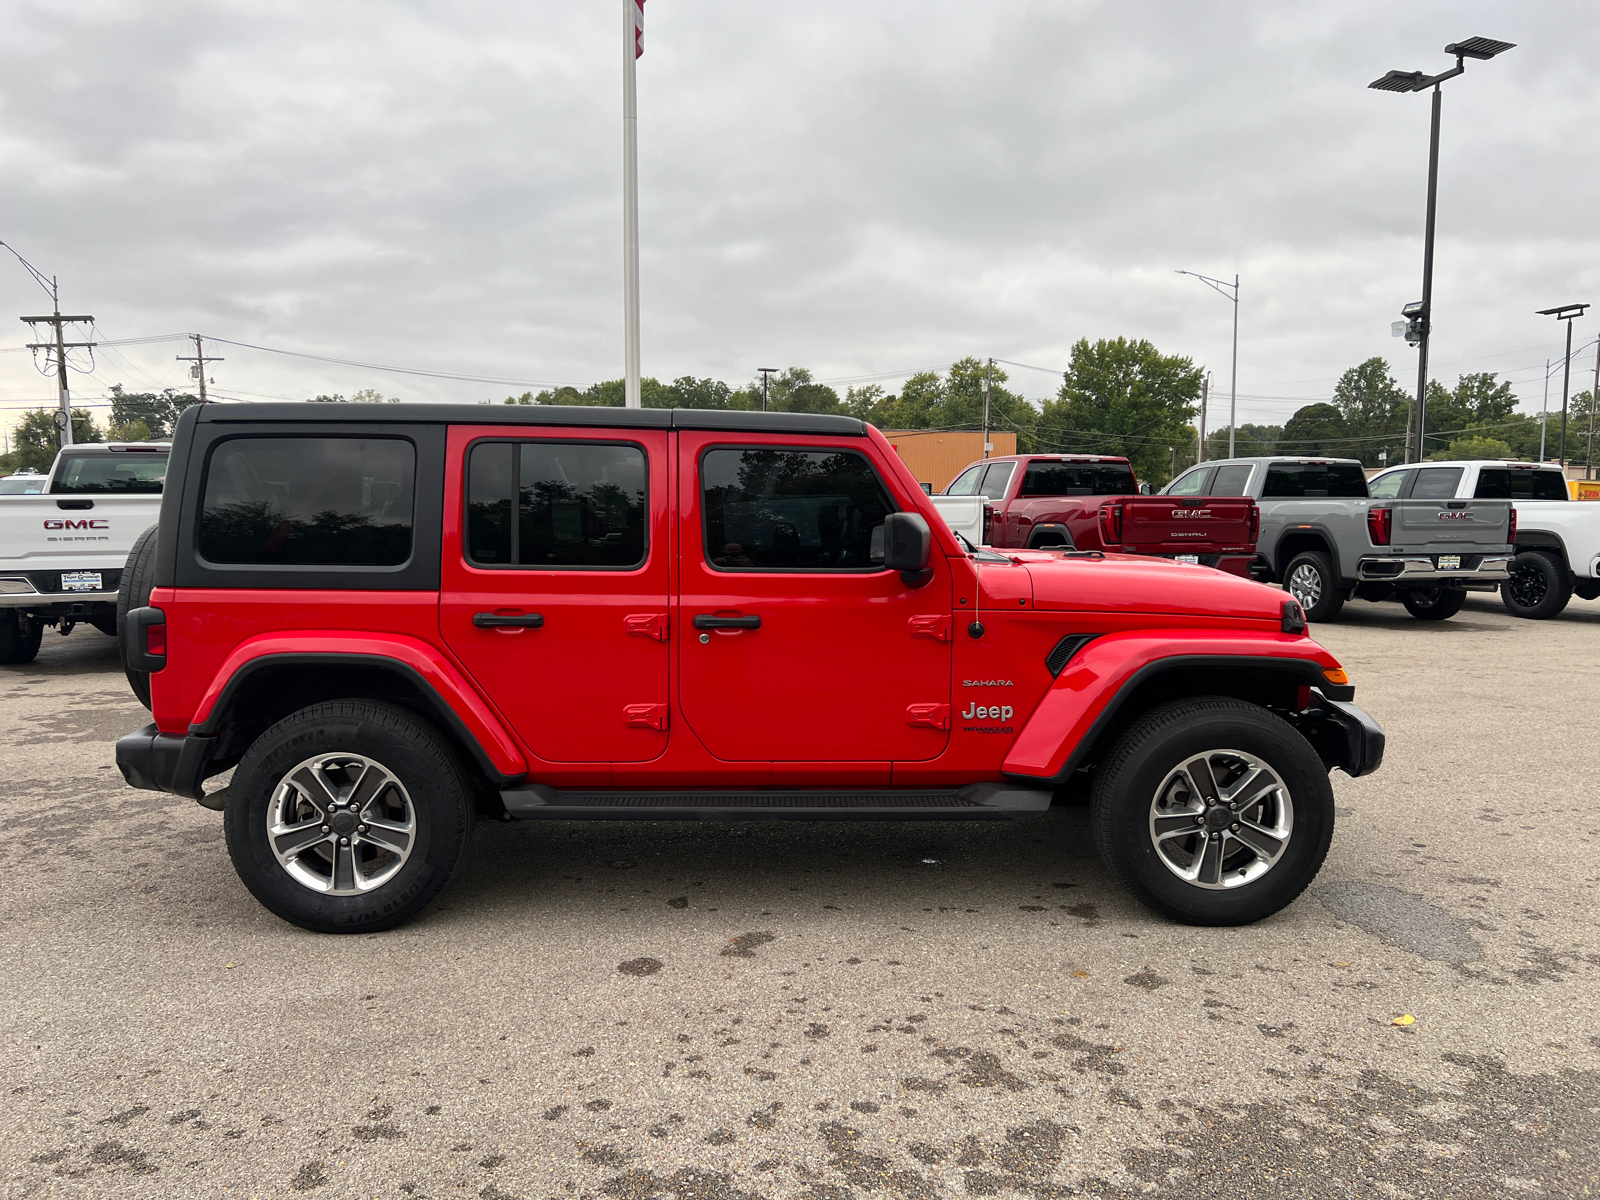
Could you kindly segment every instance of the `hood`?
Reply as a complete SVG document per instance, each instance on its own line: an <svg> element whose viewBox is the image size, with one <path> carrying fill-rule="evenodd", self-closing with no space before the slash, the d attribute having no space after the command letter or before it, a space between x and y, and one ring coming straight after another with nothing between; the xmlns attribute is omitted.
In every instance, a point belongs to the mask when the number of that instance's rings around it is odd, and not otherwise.
<svg viewBox="0 0 1600 1200"><path fill-rule="evenodd" d="M1011 553L1011 564L983 564L984 573L1026 570L1031 578L1034 610L1195 615L1266 620L1275 626L1281 621L1285 591L1207 567L1180 563L1162 558L1113 554L1102 557L1070 557L1034 552Z"/></svg>

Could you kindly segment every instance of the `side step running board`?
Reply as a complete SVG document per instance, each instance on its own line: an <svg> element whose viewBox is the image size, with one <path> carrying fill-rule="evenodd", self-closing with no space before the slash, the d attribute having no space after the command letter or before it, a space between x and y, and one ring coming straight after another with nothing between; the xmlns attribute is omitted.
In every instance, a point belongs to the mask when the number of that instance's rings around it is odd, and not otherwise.
<svg viewBox="0 0 1600 1200"><path fill-rule="evenodd" d="M1017 819L1044 815L1050 806L1053 791L996 783L980 783L957 789L859 790L732 790L563 791L538 784L502 789L500 795L508 815L515 819L604 820L938 820Z"/></svg>

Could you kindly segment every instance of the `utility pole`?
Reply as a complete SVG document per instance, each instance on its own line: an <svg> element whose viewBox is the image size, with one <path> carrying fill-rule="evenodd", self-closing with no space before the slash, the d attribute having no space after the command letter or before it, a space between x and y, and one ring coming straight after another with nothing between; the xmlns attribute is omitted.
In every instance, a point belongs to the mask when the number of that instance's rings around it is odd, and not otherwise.
<svg viewBox="0 0 1600 1200"><path fill-rule="evenodd" d="M768 384L770 375L779 371L775 368L759 368L758 372L762 374L763 378L762 383L763 412L768 411Z"/></svg>
<svg viewBox="0 0 1600 1200"><path fill-rule="evenodd" d="M985 374L982 382L983 400L983 458L986 459L990 456L992 445L990 438L990 411L991 381L994 361L992 357L987 360Z"/></svg>
<svg viewBox="0 0 1600 1200"><path fill-rule="evenodd" d="M204 355L202 335L193 334L189 335L195 344L196 356L176 356L177 361L189 361L195 364L193 371L199 382L199 399L202 404L207 402L205 365L209 362L220 362L226 359L219 357L209 357Z"/></svg>
<svg viewBox="0 0 1600 1200"><path fill-rule="evenodd" d="M67 324L82 323L93 324L93 315L65 315L60 314L55 278L51 276L50 287L55 312L48 316L25 316L20 319L31 326L45 324L53 326L54 342L31 343L28 348L33 351L43 350L53 356L58 385L59 410L56 419L60 433L60 445L64 448L73 445L71 402L67 373L66 352L71 349L93 349L95 342L68 342L64 340L63 326Z"/></svg>
<svg viewBox="0 0 1600 1200"><path fill-rule="evenodd" d="M1208 397L1211 372L1207 371L1203 379L1202 394L1200 410L1199 432L1197 456L1197 463L1205 462L1205 435Z"/></svg>
<svg viewBox="0 0 1600 1200"><path fill-rule="evenodd" d="M1586 480L1593 480L1594 439L1595 433L1596 407L1600 405L1600 338L1597 338L1596 353L1595 383L1590 396L1589 432Z"/></svg>
<svg viewBox="0 0 1600 1200"><path fill-rule="evenodd" d="M1544 395L1541 422L1541 436L1539 460L1542 464L1546 459L1546 436L1548 421L1548 411L1550 364L1548 359L1545 366Z"/></svg>

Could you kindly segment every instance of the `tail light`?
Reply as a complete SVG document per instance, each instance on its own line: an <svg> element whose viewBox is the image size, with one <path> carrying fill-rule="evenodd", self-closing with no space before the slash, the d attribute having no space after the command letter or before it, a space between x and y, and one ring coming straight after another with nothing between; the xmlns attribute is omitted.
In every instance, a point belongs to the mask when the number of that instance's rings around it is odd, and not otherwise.
<svg viewBox="0 0 1600 1200"><path fill-rule="evenodd" d="M1122 506L1118 504L1105 504L1100 508L1100 528L1103 545L1108 549L1120 546L1122 538Z"/></svg>
<svg viewBox="0 0 1600 1200"><path fill-rule="evenodd" d="M165 657L167 651L167 630L165 624L153 624L146 627L146 651L149 655Z"/></svg>
<svg viewBox="0 0 1600 1200"><path fill-rule="evenodd" d="M1260 512L1258 507L1252 503L1249 514L1248 531L1248 540L1253 545L1258 541L1260 522Z"/></svg>
<svg viewBox="0 0 1600 1200"><path fill-rule="evenodd" d="M1508 537L1508 543L1514 544L1516 539L1518 516L1517 511L1514 504L1510 508L1509 516Z"/></svg>
<svg viewBox="0 0 1600 1200"><path fill-rule="evenodd" d="M1392 510L1386 507L1373 507L1368 509L1367 518L1370 539L1373 545L1381 546L1390 544L1392 524Z"/></svg>

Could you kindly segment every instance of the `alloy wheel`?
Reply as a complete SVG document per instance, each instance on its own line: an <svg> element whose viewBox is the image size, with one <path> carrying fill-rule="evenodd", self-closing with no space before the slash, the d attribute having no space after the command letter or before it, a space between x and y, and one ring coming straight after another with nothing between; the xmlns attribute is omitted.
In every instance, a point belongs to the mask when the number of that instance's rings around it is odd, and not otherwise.
<svg viewBox="0 0 1600 1200"><path fill-rule="evenodd" d="M391 771L375 760L355 753L322 754L303 761L280 778L267 809L267 835L274 854L289 876L308 889L328 895L357 895L376 889L393 877L409 858L416 840L417 816L409 793Z"/></svg>
<svg viewBox="0 0 1600 1200"><path fill-rule="evenodd" d="M1205 889L1232 889L1258 880L1278 863L1293 834L1293 803L1287 787L1278 773L1257 756L1234 749L1216 749L1189 756L1166 776L1152 798L1149 815L1149 835L1157 857L1170 872L1185 883Z"/></svg>
<svg viewBox="0 0 1600 1200"><path fill-rule="evenodd" d="M1308 611L1316 607L1322 598L1323 584L1321 574L1310 563L1303 563L1291 573L1288 582L1288 591L1300 604L1303 609Z"/></svg>

